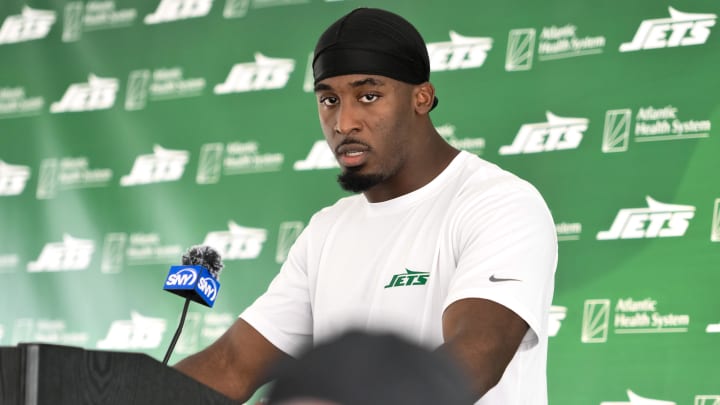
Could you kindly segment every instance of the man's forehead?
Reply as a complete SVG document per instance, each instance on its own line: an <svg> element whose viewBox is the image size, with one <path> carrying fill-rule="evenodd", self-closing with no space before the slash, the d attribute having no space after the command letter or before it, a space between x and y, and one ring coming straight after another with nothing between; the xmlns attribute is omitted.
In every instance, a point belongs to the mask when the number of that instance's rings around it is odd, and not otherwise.
<svg viewBox="0 0 720 405"><path fill-rule="evenodd" d="M380 75L358 74L349 74L347 75L335 76L324 79L315 85L315 91L327 90L345 88L355 88L367 86L378 87L389 85L396 81L396 80Z"/></svg>

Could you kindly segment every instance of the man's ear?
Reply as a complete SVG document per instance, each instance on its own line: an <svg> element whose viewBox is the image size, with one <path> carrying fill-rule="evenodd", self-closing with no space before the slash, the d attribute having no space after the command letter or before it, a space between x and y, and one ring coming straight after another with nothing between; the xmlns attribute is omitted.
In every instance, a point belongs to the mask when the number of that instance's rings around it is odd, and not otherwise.
<svg viewBox="0 0 720 405"><path fill-rule="evenodd" d="M423 115L428 114L431 109L432 109L435 97L435 90L433 85L429 82L425 82L416 86L414 90L414 103L415 111L419 114Z"/></svg>

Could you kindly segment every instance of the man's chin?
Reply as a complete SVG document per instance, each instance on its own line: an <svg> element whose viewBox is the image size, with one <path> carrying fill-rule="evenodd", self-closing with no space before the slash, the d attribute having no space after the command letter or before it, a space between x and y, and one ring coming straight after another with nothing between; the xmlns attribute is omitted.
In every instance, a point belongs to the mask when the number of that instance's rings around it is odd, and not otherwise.
<svg viewBox="0 0 720 405"><path fill-rule="evenodd" d="M353 168L346 168L346 170L338 176L337 181L344 190L356 193L358 193L366 191L383 181L384 177L379 174L363 174Z"/></svg>

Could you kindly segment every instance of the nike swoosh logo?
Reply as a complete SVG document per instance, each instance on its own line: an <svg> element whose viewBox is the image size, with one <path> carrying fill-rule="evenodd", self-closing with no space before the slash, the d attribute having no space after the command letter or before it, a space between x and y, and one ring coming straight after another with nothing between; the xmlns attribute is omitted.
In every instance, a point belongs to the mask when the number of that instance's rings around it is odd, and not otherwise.
<svg viewBox="0 0 720 405"><path fill-rule="evenodd" d="M494 274L490 276L489 279L492 282L496 282L515 281L523 281L519 279L507 278L496 278Z"/></svg>

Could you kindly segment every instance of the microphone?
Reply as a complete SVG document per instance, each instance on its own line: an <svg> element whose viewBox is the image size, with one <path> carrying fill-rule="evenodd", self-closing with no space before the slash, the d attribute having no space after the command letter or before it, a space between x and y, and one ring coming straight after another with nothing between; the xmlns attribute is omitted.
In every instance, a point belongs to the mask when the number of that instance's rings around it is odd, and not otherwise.
<svg viewBox="0 0 720 405"><path fill-rule="evenodd" d="M220 255L212 247L196 245L190 248L182 257L182 266L171 266L165 281L163 289L174 294L182 296L186 298L178 327L163 360L163 364L167 365L169 359L181 333L185 320L190 301L194 301L208 307L213 307L220 288L219 275L224 266Z"/></svg>
<svg viewBox="0 0 720 405"><path fill-rule="evenodd" d="M192 246L182 257L182 266L171 266L164 285L164 290L191 300L208 307L213 307L215 301L220 288L219 275L224 266L220 256L214 249L208 246Z"/></svg>

